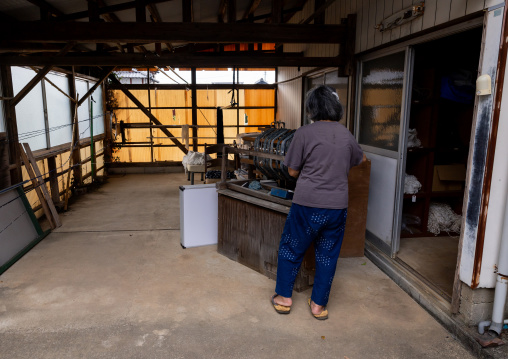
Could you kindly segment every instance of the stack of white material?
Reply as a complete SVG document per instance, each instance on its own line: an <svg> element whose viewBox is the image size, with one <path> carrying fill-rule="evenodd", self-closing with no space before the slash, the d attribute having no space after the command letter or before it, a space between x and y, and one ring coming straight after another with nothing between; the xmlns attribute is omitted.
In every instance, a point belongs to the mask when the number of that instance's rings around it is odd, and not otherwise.
<svg viewBox="0 0 508 359"><path fill-rule="evenodd" d="M429 209L428 225L427 230L437 236L441 231L448 232L453 232L458 233L460 232L462 217L454 212L449 205L441 203L431 203Z"/></svg>
<svg viewBox="0 0 508 359"><path fill-rule="evenodd" d="M185 171L187 171L187 166L190 165L205 165L205 157L204 153L196 152L192 151L188 151L188 152L183 158L182 163L184 167ZM207 157L207 161L209 161L212 159L208 154Z"/></svg>
<svg viewBox="0 0 508 359"><path fill-rule="evenodd" d="M408 141L407 146L408 148L415 147L422 147L422 145L420 139L418 139L417 134L417 130L415 129L409 129L408 132Z"/></svg>
<svg viewBox="0 0 508 359"><path fill-rule="evenodd" d="M414 175L411 175L405 174L404 189L404 193L407 194L416 194L422 187L421 183L418 180Z"/></svg>

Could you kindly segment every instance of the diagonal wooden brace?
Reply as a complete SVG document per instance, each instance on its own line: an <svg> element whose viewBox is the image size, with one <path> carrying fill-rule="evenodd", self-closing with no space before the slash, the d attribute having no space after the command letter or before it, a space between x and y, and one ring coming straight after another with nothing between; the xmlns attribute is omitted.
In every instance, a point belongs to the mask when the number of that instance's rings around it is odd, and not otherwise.
<svg viewBox="0 0 508 359"><path fill-rule="evenodd" d="M151 113L150 113L146 107L142 105L142 103L113 75L109 76L110 81L114 84L140 109L154 124L159 125L164 125ZM175 145L184 153L187 155L188 151L184 145L179 141L176 138L172 133L165 128L160 128L161 131L172 140Z"/></svg>

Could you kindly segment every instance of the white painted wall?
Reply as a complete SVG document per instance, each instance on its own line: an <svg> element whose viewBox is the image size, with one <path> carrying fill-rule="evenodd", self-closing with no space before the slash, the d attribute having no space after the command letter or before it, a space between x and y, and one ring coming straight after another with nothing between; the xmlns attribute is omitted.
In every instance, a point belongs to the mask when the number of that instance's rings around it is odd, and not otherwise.
<svg viewBox="0 0 508 359"><path fill-rule="evenodd" d="M383 19L407 7L421 2L423 0L337 0L325 11L325 24L339 24L342 18L346 18L348 14L357 14L356 45L356 54L398 39L433 27L475 12L503 3L505 0L425 0L425 11L423 16L409 23L397 28L381 33L374 28ZM277 119L285 121L288 127L295 128L300 127L301 117L301 103L302 99L301 92L302 80L298 79L290 83L280 85ZM306 56L337 56L339 52L339 45L309 44L284 44L284 52L296 52L303 51ZM290 23L298 23L308 18L314 12L315 0L309 0L302 11L298 13L291 19ZM302 68L299 73L296 68L279 68L279 81L290 79L309 69Z"/></svg>

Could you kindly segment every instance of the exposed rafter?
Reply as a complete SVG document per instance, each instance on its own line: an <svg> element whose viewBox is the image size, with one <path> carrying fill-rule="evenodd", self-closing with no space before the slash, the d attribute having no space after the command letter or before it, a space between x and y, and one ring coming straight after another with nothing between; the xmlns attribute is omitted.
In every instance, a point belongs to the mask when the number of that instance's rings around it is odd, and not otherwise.
<svg viewBox="0 0 508 359"><path fill-rule="evenodd" d="M57 9L52 5L43 0L25 0L31 3L48 12L54 16L61 16L65 14L61 11Z"/></svg>
<svg viewBox="0 0 508 359"><path fill-rule="evenodd" d="M296 67L300 66L325 67L342 67L346 60L342 57L317 57L287 56L287 54L270 54L244 51L240 52L232 52L219 53L207 52L191 54L162 54L162 55L130 53L121 54L117 53L111 54L83 54L73 53L63 57L58 57L54 55L15 56L7 55L0 55L0 63L11 65L45 65L49 64L61 66L121 66L142 67L153 66L164 67L168 65L175 67L276 67L281 66Z"/></svg>
<svg viewBox="0 0 508 359"><path fill-rule="evenodd" d="M182 21L185 22L192 22L194 21L193 16L193 1L191 0L182 0Z"/></svg>
<svg viewBox="0 0 508 359"><path fill-rule="evenodd" d="M223 23L224 21L225 11L226 13L227 0L221 0L218 11L218 21L219 23Z"/></svg>
<svg viewBox="0 0 508 359"><path fill-rule="evenodd" d="M242 18L243 19L247 19L249 16L254 15L255 12L259 6L261 2L261 0L251 0L251 2L249 6L245 12Z"/></svg>
<svg viewBox="0 0 508 359"><path fill-rule="evenodd" d="M117 12L118 11L122 11L136 8L136 6L141 5L148 6L146 5L167 2L174 0L139 0L137 1L132 1L110 6L101 7L99 10L99 15ZM69 21L82 19L88 17L88 11L81 11L75 13L63 15L58 17L58 20L65 21Z"/></svg>
<svg viewBox="0 0 508 359"><path fill-rule="evenodd" d="M112 23L94 23L78 22L72 23L50 22L45 23L33 22L16 22L6 24L0 23L0 31L6 39L15 42L64 42L75 41L79 43L91 43L118 42L133 43L170 41L202 43L271 43L275 42L286 43L341 43L346 35L346 25L321 25L275 24L241 23L134 23L130 22Z"/></svg>
<svg viewBox="0 0 508 359"><path fill-rule="evenodd" d="M283 21L283 23L288 23L293 17L296 13L297 12L295 12L291 13L285 14ZM296 6L300 8L300 11L304 9L303 8L307 2L309 0L300 0L300 2L298 6Z"/></svg>
<svg viewBox="0 0 508 359"><path fill-rule="evenodd" d="M53 64L46 64L46 66L38 72L36 76L27 84L26 84L24 88L19 91L13 99L9 101L9 105L12 107L16 106L34 87L38 84L55 65ZM70 50L76 43L70 42L54 57L58 58L67 54Z"/></svg>
<svg viewBox="0 0 508 359"><path fill-rule="evenodd" d="M236 0L227 0L227 7L228 19L228 23L232 23L236 22Z"/></svg>
<svg viewBox="0 0 508 359"><path fill-rule="evenodd" d="M315 11L311 16L301 23L304 24L309 24L310 22L323 15L326 9L336 1L337 0L328 0L325 2L320 6Z"/></svg>
<svg viewBox="0 0 508 359"><path fill-rule="evenodd" d="M162 21L162 19L159 13L155 4L148 4L147 7L151 15L152 21L156 23L161 23ZM168 42L164 42L164 43L170 52L174 50L172 45Z"/></svg>
<svg viewBox="0 0 508 359"><path fill-rule="evenodd" d="M17 20L9 15L6 14L2 12L0 12L0 22L12 22L17 21Z"/></svg>
<svg viewBox="0 0 508 359"><path fill-rule="evenodd" d="M283 4L283 0L272 0L272 15L270 19L272 24L277 24L281 22L282 18Z"/></svg>

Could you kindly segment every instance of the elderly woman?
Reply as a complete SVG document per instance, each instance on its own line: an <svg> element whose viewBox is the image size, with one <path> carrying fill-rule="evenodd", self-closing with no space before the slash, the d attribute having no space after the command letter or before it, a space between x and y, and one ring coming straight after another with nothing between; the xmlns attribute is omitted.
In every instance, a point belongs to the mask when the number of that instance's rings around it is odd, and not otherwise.
<svg viewBox="0 0 508 359"><path fill-rule="evenodd" d="M307 93L306 110L313 123L299 128L296 132L284 161L291 176L297 178L297 182L292 206L288 215L281 238L278 257L277 279L275 293L271 299L272 305L279 314L290 314L293 286L305 253L313 242L315 248L316 270L312 294L308 301L311 313L316 319L323 320L328 318L327 305L344 234L347 213L348 197L348 174L351 167L358 165L366 159L359 145L349 131L339 122L343 114L343 109L335 90L327 86L318 86Z"/></svg>

